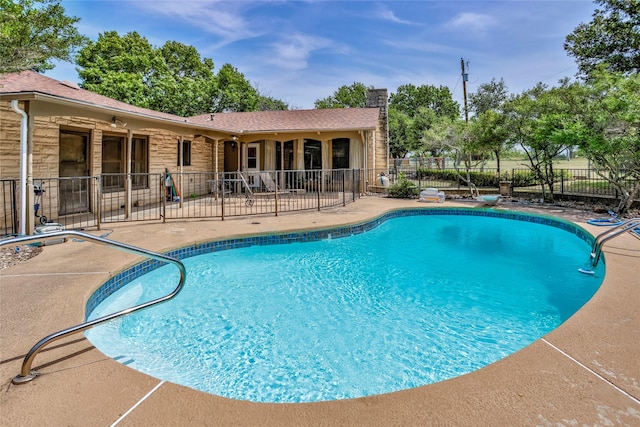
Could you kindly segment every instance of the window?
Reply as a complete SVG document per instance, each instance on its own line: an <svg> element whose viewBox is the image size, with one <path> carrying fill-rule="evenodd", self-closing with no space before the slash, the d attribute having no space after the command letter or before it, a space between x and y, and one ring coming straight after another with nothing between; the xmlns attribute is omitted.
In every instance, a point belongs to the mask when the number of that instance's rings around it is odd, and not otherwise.
<svg viewBox="0 0 640 427"><path fill-rule="evenodd" d="M337 139L332 139L332 169L349 169L349 150L350 140L347 138L341 138Z"/></svg>
<svg viewBox="0 0 640 427"><path fill-rule="evenodd" d="M278 141L276 144L276 170L292 170L294 163L294 156L293 141L289 141L283 142ZM284 152L281 151L284 147ZM282 164L284 160L284 166Z"/></svg>
<svg viewBox="0 0 640 427"><path fill-rule="evenodd" d="M126 146L127 138L123 136L107 135L103 135L102 142L102 184L103 190L110 190L114 191L124 189L126 168ZM132 138L131 167L132 177L132 184L133 188L148 188L148 182L148 142L147 138L139 137Z"/></svg>
<svg viewBox="0 0 640 427"><path fill-rule="evenodd" d="M247 168L250 169L256 169L257 167L258 155L258 150L256 146L249 146L247 149Z"/></svg>
<svg viewBox="0 0 640 427"><path fill-rule="evenodd" d="M177 166L181 166L181 152L180 147L182 144L182 166L191 166L191 141L185 140L181 144L178 140L177 151L178 155L177 160Z"/></svg>
<svg viewBox="0 0 640 427"><path fill-rule="evenodd" d="M322 168L322 159L321 142L317 140L305 139L304 142L304 158L305 170L313 170Z"/></svg>

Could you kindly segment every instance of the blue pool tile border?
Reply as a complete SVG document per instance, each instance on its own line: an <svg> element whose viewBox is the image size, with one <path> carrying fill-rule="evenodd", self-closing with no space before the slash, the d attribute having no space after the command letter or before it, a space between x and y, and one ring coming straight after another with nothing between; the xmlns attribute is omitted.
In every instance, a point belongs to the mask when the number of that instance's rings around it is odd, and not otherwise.
<svg viewBox="0 0 640 427"><path fill-rule="evenodd" d="M500 211L492 209L462 208L409 208L390 211L378 217L363 223L314 230L294 231L273 234L249 236L208 242L180 248L163 254L180 260L203 254L258 245L262 246L300 242L307 242L346 237L370 231L390 219L409 216L447 215L454 216L481 216L530 222L555 227L572 233L592 246L594 237L584 229L571 222L557 218L513 211ZM157 260L146 260L115 275L98 288L88 300L85 306L85 318L89 315L102 301L128 283L151 271L167 264Z"/></svg>

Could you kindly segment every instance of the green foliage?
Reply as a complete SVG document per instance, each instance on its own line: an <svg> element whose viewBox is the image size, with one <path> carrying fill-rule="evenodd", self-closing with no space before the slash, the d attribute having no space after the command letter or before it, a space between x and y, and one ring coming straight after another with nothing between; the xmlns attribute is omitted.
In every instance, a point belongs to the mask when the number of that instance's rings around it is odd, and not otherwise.
<svg viewBox="0 0 640 427"><path fill-rule="evenodd" d="M443 86L437 87L429 85L416 86L409 84L398 87L397 93L391 94L389 104L389 118L390 150L394 157L403 157L409 152L429 152L435 155L440 147L434 147L424 136L438 118L447 118L453 120L458 119L460 112L459 104L454 101L448 88Z"/></svg>
<svg viewBox="0 0 640 427"><path fill-rule="evenodd" d="M477 115L490 111L501 111L504 104L508 99L508 89L503 79L496 81L494 77L489 83L485 83L480 85L475 93L471 93L469 96L469 109Z"/></svg>
<svg viewBox="0 0 640 427"><path fill-rule="evenodd" d="M434 157L438 157L446 152L450 152L454 146L459 146L464 139L464 135L466 124L459 119L453 120L449 117L443 116L434 116L432 112L431 118L427 114L423 117L429 117L430 120L425 122L422 129L419 129L417 125L413 128L417 128L421 131L420 140L420 145L413 151L417 151L421 156L427 153Z"/></svg>
<svg viewBox="0 0 640 427"><path fill-rule="evenodd" d="M494 172L489 172L469 171L469 176L471 180L477 187L492 188L499 188L499 181L506 180L511 181L514 187L524 187L536 185L538 182L537 177L532 171L526 170L516 170L510 176L506 174L502 175ZM461 177L457 170L445 169L417 168L417 179L426 180L448 181L463 185L467 185ZM555 170L556 179L564 178L566 180L570 178L570 172L566 170Z"/></svg>
<svg viewBox="0 0 640 427"><path fill-rule="evenodd" d="M607 64L608 71L628 73L637 73L640 69L640 33L639 29L640 15L640 0L595 0L595 3L602 7L594 10L592 22L582 23L565 39L564 48L568 54L574 57L578 64L580 72L587 76L600 64Z"/></svg>
<svg viewBox="0 0 640 427"><path fill-rule="evenodd" d="M90 41L85 47L81 49L76 59L81 82L80 87L131 104L146 108L152 108L152 101L153 95L151 87L152 78L155 73L163 71L164 64L160 55L151 45L148 40L136 32L131 32L121 38L115 30L100 34L96 42Z"/></svg>
<svg viewBox="0 0 640 427"><path fill-rule="evenodd" d="M210 112L289 109L284 102L259 94L238 70L229 64L223 65L216 76L211 58L202 58L195 48L175 41L168 41L160 48L153 47L147 39L136 32L131 32L121 37L115 30L99 35L97 42L89 42L78 54L76 60L82 87L97 93L138 106L187 117Z"/></svg>
<svg viewBox="0 0 640 427"><path fill-rule="evenodd" d="M74 25L81 19L67 16L59 0L0 0L0 74L31 70L39 72L55 68L51 59L70 61L75 50L83 45L87 39L79 34Z"/></svg>
<svg viewBox="0 0 640 427"><path fill-rule="evenodd" d="M213 101L213 112L218 112L229 111L236 112L257 111L260 104L260 96L258 93L238 70L230 64L227 63L222 66L217 75L218 81L218 90Z"/></svg>
<svg viewBox="0 0 640 427"><path fill-rule="evenodd" d="M262 111L289 110L289 105L285 102L268 96L260 95L259 100L259 106L257 110Z"/></svg>
<svg viewBox="0 0 640 427"><path fill-rule="evenodd" d="M417 87L411 83L398 87L397 91L390 96L389 106L412 117L419 111L420 107L424 107L432 110L438 116L445 116L454 119L458 118L460 114L460 107L458 103L453 100L451 93L448 87L443 86L437 87L430 85L422 85Z"/></svg>
<svg viewBox="0 0 640 427"><path fill-rule="evenodd" d="M393 108L389 108L388 114L389 144L390 156L393 158L403 158L412 149L407 142L413 140L410 135L413 124L413 120L408 115Z"/></svg>
<svg viewBox="0 0 640 427"><path fill-rule="evenodd" d="M583 93L581 101L585 108L579 111L578 119L569 125L565 124L556 130L554 138L570 141L579 146L581 150L592 162L598 174L616 188L621 197L617 212L622 213L630 207L632 200L640 194L640 75L636 74L626 76L621 73L609 73L601 66L593 72Z"/></svg>
<svg viewBox="0 0 640 427"><path fill-rule="evenodd" d="M417 185L407 179L403 173L400 173L395 183L391 185L388 189L388 193L390 197L395 198L414 198L418 196L420 192L420 190Z"/></svg>
<svg viewBox="0 0 640 427"><path fill-rule="evenodd" d="M368 88L363 84L355 81L351 86L343 85L334 92L333 95L323 99L316 100L313 106L317 109L340 108L363 108L367 106Z"/></svg>
<svg viewBox="0 0 640 427"><path fill-rule="evenodd" d="M164 66L159 66L157 71L150 80L151 98L151 103L153 110L175 114L180 116L187 117L209 112L211 108L211 100L217 90L217 82L213 71L214 67L213 61L208 58L202 58L195 48L175 41L167 41L159 50L159 54L164 62Z"/></svg>
<svg viewBox="0 0 640 427"><path fill-rule="evenodd" d="M490 109L480 113L472 119L470 129L471 137L475 142L478 153L494 153L497 162L498 174L500 171L500 159L505 151L510 149L512 145L509 134L507 116L494 110Z"/></svg>
<svg viewBox="0 0 640 427"><path fill-rule="evenodd" d="M560 154L575 145L576 139L567 137L563 130L574 128L578 124L580 111L585 107L583 96L583 87L576 83L571 84L565 80L560 82L560 86L552 88L539 84L532 89L512 98L505 106L505 111L509 119L507 123L509 131L509 139L519 144L526 154L529 161L529 167L536 176L539 183L545 187L544 196L545 200L554 201L554 184L557 177L554 171L554 159Z"/></svg>

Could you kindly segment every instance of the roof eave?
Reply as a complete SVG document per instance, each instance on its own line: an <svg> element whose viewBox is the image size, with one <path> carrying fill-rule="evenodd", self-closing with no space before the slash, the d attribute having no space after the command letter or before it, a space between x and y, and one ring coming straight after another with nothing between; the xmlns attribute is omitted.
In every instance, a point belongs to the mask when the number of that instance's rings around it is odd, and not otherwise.
<svg viewBox="0 0 640 427"><path fill-rule="evenodd" d="M236 132L245 135L255 134L276 133L281 134L292 133L315 132L354 132L368 130L374 130L377 128L374 126L342 128L311 128L289 129L276 129L254 130L240 130Z"/></svg>
<svg viewBox="0 0 640 427"><path fill-rule="evenodd" d="M94 113L91 117L106 121L110 121L111 117L116 116L121 120L130 121L133 119L137 119L142 123L154 124L162 125L163 128L185 128L202 131L203 130L221 134L220 137L227 137L231 130L217 129L213 127L199 123L188 122L188 119L180 120L154 116L150 114L146 114L90 102L67 98L36 91L28 92L14 92L0 93L0 99L16 100L23 101L41 101L62 106L67 107L71 110L81 107L84 112L89 111Z"/></svg>

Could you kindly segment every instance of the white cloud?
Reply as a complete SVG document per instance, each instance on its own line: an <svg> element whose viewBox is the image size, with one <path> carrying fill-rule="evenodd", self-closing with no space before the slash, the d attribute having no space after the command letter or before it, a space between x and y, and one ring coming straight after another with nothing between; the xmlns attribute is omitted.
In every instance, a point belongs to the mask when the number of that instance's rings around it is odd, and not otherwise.
<svg viewBox="0 0 640 427"><path fill-rule="evenodd" d="M328 47L332 44L330 40L320 37L315 37L302 34L296 34L292 35L288 35L285 40L280 41L273 44L274 56L268 59L270 63L284 69L295 70L301 70L306 68L308 64L308 60L310 56L314 51Z"/></svg>
<svg viewBox="0 0 640 427"><path fill-rule="evenodd" d="M429 42L424 40L402 39L386 39L381 41L382 44L399 51L403 51L424 52L442 54L449 53L454 49L452 46L443 44Z"/></svg>
<svg viewBox="0 0 640 427"><path fill-rule="evenodd" d="M383 20L391 22L400 24L413 25L411 21L401 19L396 16L394 12L385 7L379 4L375 13L375 16Z"/></svg>
<svg viewBox="0 0 640 427"><path fill-rule="evenodd" d="M169 16L180 21L180 25L190 26L220 37L219 47L236 41L254 37L258 35L244 18L242 14L249 3L241 2L215 1L185 2L160 2L135 1L131 4L147 13Z"/></svg>
<svg viewBox="0 0 640 427"><path fill-rule="evenodd" d="M464 29L472 31L484 31L492 27L497 25L497 20L488 15L469 12L463 12L455 16L448 24L456 29Z"/></svg>

